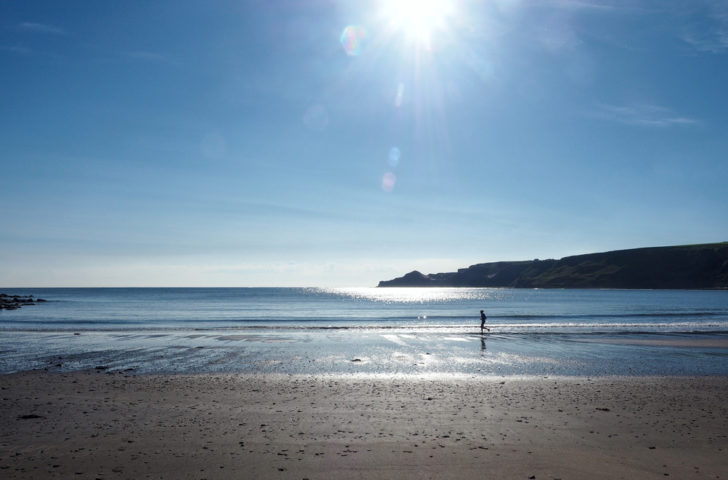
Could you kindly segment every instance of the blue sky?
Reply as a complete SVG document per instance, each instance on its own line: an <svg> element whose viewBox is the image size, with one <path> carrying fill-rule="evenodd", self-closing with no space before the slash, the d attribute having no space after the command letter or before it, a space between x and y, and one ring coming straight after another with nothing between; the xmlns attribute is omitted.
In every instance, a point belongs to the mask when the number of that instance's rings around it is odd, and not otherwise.
<svg viewBox="0 0 728 480"><path fill-rule="evenodd" d="M388 1L46 1L0 1L0 286L366 286L416 269L430 274L488 261L548 258L615 249L728 240L728 1Z"/></svg>

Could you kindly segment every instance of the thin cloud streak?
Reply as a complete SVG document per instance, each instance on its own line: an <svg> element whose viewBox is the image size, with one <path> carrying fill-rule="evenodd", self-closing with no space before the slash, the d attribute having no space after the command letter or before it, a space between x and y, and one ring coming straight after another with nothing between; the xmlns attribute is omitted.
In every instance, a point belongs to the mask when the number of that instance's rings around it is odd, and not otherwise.
<svg viewBox="0 0 728 480"><path fill-rule="evenodd" d="M21 46L0 46L0 50L20 55L29 55L33 53L33 51L29 48Z"/></svg>
<svg viewBox="0 0 728 480"><path fill-rule="evenodd" d="M656 11L653 5L649 7L632 1L583 0L548 0L541 4L552 6L563 11L603 13L612 13L617 14L628 13L648 13Z"/></svg>
<svg viewBox="0 0 728 480"><path fill-rule="evenodd" d="M41 34L60 35L66 35L66 31L58 27L51 25L33 22L22 22L19 26L19 28L25 31L35 33Z"/></svg>
<svg viewBox="0 0 728 480"><path fill-rule="evenodd" d="M677 126L686 126L695 125L699 123L696 119L680 115L669 109L661 106L645 104L633 105L616 105L600 104L592 114L596 118L635 126L663 128Z"/></svg>
<svg viewBox="0 0 728 480"><path fill-rule="evenodd" d="M617 8L604 2L600 2L583 0L554 0L552 4L563 9L584 10L614 11Z"/></svg>

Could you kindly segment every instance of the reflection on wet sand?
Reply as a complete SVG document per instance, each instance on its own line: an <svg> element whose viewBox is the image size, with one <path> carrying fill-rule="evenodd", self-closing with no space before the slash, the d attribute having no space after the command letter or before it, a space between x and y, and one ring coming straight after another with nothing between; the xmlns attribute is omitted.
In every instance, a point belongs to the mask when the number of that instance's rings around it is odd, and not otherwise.
<svg viewBox="0 0 728 480"><path fill-rule="evenodd" d="M68 372L104 366L110 371L124 371L130 369L137 373L212 373L216 372L300 374L330 374L451 375L689 375L697 371L707 375L728 374L728 335L714 334L634 334L614 335L592 334L533 334L457 332L410 328L406 333L383 329L360 330L278 329L254 334L221 330L191 334L185 331L151 331L135 335L117 332L86 332L78 337L72 333L7 332L0 341L0 372L7 373L30 369ZM352 363L351 358L368 359ZM690 348L690 355L685 355L685 348Z"/></svg>
<svg viewBox="0 0 728 480"><path fill-rule="evenodd" d="M598 339L587 338L583 339L584 342L613 344L620 345L635 345L654 346L677 347L700 348L728 349L728 338L724 337L715 338L711 338L704 336L694 338L684 337L673 338L660 336L662 337L640 338L596 338Z"/></svg>

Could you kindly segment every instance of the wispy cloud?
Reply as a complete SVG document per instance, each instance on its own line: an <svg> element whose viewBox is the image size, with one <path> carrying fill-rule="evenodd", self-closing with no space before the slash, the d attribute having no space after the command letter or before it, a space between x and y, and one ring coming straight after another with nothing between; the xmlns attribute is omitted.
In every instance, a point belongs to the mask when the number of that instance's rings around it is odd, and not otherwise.
<svg viewBox="0 0 728 480"><path fill-rule="evenodd" d="M687 43L700 52L719 53L724 53L728 51L728 17L725 24L711 31L698 31L700 30L686 31L682 32L682 40Z"/></svg>
<svg viewBox="0 0 728 480"><path fill-rule="evenodd" d="M596 28L587 28L586 18L607 18L616 19L620 17L628 17L635 18L649 12L641 5L631 1L624 2L609 0L542 0L544 1L528 3L538 14L536 21L535 39L550 53L568 52L573 51L585 43L589 43L597 39L601 42L606 42L625 48L632 48L631 45L624 46L625 40L606 29Z"/></svg>
<svg viewBox="0 0 728 480"><path fill-rule="evenodd" d="M656 105L645 104L627 105L618 105L598 104L592 114L595 118L636 126L662 128L666 127L695 125L699 122L696 119L681 115L668 108Z"/></svg>
<svg viewBox="0 0 728 480"><path fill-rule="evenodd" d="M728 3L723 1L719 2L709 2L707 8L707 14L698 21L683 27L681 34L682 40L700 52L706 52L719 54L728 52Z"/></svg>
<svg viewBox="0 0 728 480"><path fill-rule="evenodd" d="M24 22L17 25L20 29L28 32L41 34L60 35L65 35L66 31L58 27L52 25L33 22Z"/></svg>
<svg viewBox="0 0 728 480"><path fill-rule="evenodd" d="M616 8L615 6L603 1L574 0L551 0L553 5L563 9L582 10L612 11Z"/></svg>

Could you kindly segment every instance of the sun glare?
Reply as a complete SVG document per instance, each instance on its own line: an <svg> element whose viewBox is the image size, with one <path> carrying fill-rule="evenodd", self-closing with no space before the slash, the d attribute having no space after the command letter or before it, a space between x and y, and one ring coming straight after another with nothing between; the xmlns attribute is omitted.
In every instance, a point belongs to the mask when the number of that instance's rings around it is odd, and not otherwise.
<svg viewBox="0 0 728 480"><path fill-rule="evenodd" d="M454 0L383 0L382 5L382 14L393 30L404 32L409 38L428 46L432 35L437 30L442 30L446 28L448 19L454 14Z"/></svg>

